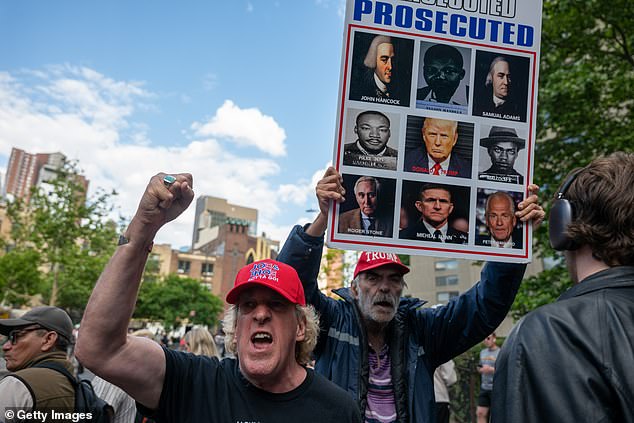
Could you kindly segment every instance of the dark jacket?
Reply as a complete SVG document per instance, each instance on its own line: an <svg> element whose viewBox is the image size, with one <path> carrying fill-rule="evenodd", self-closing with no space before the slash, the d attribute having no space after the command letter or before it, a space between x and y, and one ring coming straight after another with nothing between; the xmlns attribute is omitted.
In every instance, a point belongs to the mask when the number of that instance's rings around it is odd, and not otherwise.
<svg viewBox="0 0 634 423"><path fill-rule="evenodd" d="M474 346L494 330L504 318L515 296L525 269L525 265L494 263L488 263L483 270L480 283L446 305L434 309L421 307L425 302L418 299L401 298L396 316L389 326L387 343L390 349L392 373L398 422L435 422L435 405L433 387L433 373L436 367ZM316 280L319 270L323 239L308 236L300 226L295 226L292 231L277 259L294 267L298 272L304 286L307 302L313 305L320 314L321 333L315 350L316 370L349 392L358 402L361 412L365 410L369 372L367 335L360 321L359 311L347 288L340 289L335 292L344 300L335 300L326 296L319 291Z"/></svg>
<svg viewBox="0 0 634 423"><path fill-rule="evenodd" d="M513 243L513 249L523 249L523 229L521 226L513 229L511 236ZM476 232L475 239L475 245L479 245L495 248L491 246L491 236L489 232L484 232L482 233Z"/></svg>
<svg viewBox="0 0 634 423"><path fill-rule="evenodd" d="M407 239L428 241L435 242L441 242L441 239L436 239L428 230L422 220L417 220L414 225L411 225L399 232L399 239ZM468 241L468 233L457 230L450 226L448 226L445 240L443 241L446 243L461 244L466 244Z"/></svg>
<svg viewBox="0 0 634 423"><path fill-rule="evenodd" d="M365 231L362 223L361 210L358 208L344 212L339 217L338 233L349 234L347 233L354 234L387 237L392 237L392 219L387 216L374 216L375 228L374 230Z"/></svg>
<svg viewBox="0 0 634 423"><path fill-rule="evenodd" d="M478 178L482 180L497 182L509 183L518 184L523 184L524 179L522 175L514 169L507 170L503 170L495 166L491 166L490 168L484 171L479 173Z"/></svg>
<svg viewBox="0 0 634 423"><path fill-rule="evenodd" d="M344 146L343 165L364 167L380 169L396 170L398 151L386 145L382 155L368 154L362 151L357 145L358 141L355 142L346 144Z"/></svg>
<svg viewBox="0 0 634 423"><path fill-rule="evenodd" d="M504 344L496 362L491 416L493 422L511 422L515 423L534 422L593 422L634 422L634 266L619 266L593 274L568 290L554 303L541 307L525 316L516 326Z"/></svg>
<svg viewBox="0 0 634 423"><path fill-rule="evenodd" d="M526 122L526 104L519 104L512 94L505 102L499 106L496 106L493 100L493 93L492 86L488 86L477 95L474 97L473 108L473 116L482 116L508 120Z"/></svg>
<svg viewBox="0 0 634 423"><path fill-rule="evenodd" d="M423 147L410 149L405 152L404 171L429 174L431 167L428 162L428 156L426 151ZM454 151L451 155L447 175L445 176L451 176L465 178L471 178L471 161L461 157L459 154Z"/></svg>

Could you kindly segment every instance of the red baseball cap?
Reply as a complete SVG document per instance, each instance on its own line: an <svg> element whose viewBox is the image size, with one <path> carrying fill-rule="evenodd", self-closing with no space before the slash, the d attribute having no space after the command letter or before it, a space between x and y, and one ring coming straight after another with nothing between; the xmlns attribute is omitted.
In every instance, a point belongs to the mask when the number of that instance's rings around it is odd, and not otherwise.
<svg viewBox="0 0 634 423"><path fill-rule="evenodd" d="M359 273L382 266L391 265L397 267L402 276L410 271L410 269L402 263L397 254L381 252L362 252L355 268L353 277L356 278Z"/></svg>
<svg viewBox="0 0 634 423"><path fill-rule="evenodd" d="M234 282L234 286L228 293L226 297L226 301L231 304L236 304L242 291L256 284L267 287L275 291L287 299L292 303L306 306L304 290L301 282L295 269L284 263L269 259L258 261L243 267L238 273Z"/></svg>

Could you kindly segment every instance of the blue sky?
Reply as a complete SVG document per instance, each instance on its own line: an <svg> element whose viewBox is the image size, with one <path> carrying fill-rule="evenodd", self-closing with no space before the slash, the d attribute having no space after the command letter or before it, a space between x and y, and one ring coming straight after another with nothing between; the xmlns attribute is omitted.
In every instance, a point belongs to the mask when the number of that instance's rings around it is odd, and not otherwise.
<svg viewBox="0 0 634 423"><path fill-rule="evenodd" d="M0 167L3 177L12 146L34 153L59 151L78 161L91 182L91 193L98 187L117 190L120 194L115 200L123 215L132 216L148 178L159 171L193 173L196 195L213 195L259 210L259 231L282 241L294 223L306 221L315 215L305 210L315 208L314 184L332 158L342 40L344 0L312 0L190 1L184 2L110 0L106 1L0 2L0 111ZM156 240L178 247L190 244L193 219L193 206L183 216L162 230Z"/></svg>

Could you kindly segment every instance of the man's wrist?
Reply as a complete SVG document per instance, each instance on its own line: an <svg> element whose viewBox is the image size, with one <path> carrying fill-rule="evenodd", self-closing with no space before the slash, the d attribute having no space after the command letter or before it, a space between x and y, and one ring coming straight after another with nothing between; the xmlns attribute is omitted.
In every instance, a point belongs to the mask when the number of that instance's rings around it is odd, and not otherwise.
<svg viewBox="0 0 634 423"><path fill-rule="evenodd" d="M137 216L135 216L121 236L120 235L120 241L124 242L118 245L128 245L149 252L152 250L154 237L157 231L158 230L153 230L151 226L143 224L142 222L137 219Z"/></svg>
<svg viewBox="0 0 634 423"><path fill-rule="evenodd" d="M119 237L117 246L121 246L130 244L135 245L131 241L126 235L127 234L120 234ZM143 249L148 252L148 253L152 251L154 243L155 242L151 241L148 244L147 242L143 244Z"/></svg>
<svg viewBox="0 0 634 423"><path fill-rule="evenodd" d="M325 214L320 212L313 222L305 229L306 234L315 237L324 237L327 227L327 214Z"/></svg>

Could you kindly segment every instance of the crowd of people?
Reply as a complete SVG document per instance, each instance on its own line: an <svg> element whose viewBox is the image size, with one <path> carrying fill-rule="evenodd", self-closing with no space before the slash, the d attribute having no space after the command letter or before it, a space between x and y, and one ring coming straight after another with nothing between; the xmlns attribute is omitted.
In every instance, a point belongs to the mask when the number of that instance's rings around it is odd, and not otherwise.
<svg viewBox="0 0 634 423"><path fill-rule="evenodd" d="M312 223L294 227L276 260L264 259L240 268L226 299L228 306L223 319L225 358L206 329L194 328L183 337L183 352L165 347L154 333L128 333L144 266L156 232L187 209L194 196L191 174L158 174L151 178L119 246L104 269L87 304L74 349L75 357L95 375L94 389L113 406L114 421L199 422L422 422L447 421L448 385L455 382L453 359L483 341L478 370L482 380L477 410L478 422L634 422L634 372L630 365L634 354L634 177L634 154L614 153L573 172L562 183L548 219L552 247L563 252L574 285L554 303L532 311L517 324L500 349L494 333L512 306L527 265L489 261L484 266L478 283L443 306L423 307L424 300L403 296L409 269L394 252L361 252L348 287L335 290L337 300L319 291L317 281L330 207L346 200L342 175L331 166L315 186L320 212ZM13 423L6 410L73 409L74 387L59 371L41 366L51 363L73 371L67 352L74 341L73 324L66 311L48 306L35 308L20 317L0 320L0 334L8 337L2 346L9 374L0 381L0 418ZM538 186L528 185L528 196L517 204L504 198L491 198L487 210L492 240L507 242L504 220L517 220L539 226L546 215L537 197ZM421 191L421 207L451 208L453 199L436 186ZM362 181L369 189L355 188L355 195L379 191L376 182ZM439 232L439 241L452 234Z"/></svg>

